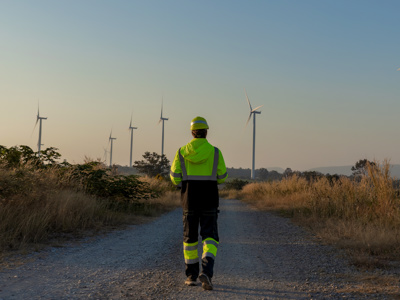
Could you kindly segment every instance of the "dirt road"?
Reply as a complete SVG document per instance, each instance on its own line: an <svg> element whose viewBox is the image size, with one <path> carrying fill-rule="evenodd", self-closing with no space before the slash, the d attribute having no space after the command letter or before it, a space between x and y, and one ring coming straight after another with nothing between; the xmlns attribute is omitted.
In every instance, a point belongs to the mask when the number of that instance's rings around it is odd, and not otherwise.
<svg viewBox="0 0 400 300"><path fill-rule="evenodd" d="M339 255L337 250L315 243L312 237L287 219L264 212L259 212L236 200L222 200L219 221L220 241L213 282L215 287L214 291L203 291L200 285L195 287L186 287L183 283L185 279L182 249L182 213L179 209L165 215L151 223L132 226L125 230L112 233L76 244L58 248L53 248L28 256L30 261L16 268L0 271L0 299L196 299L384 299L389 299L393 297L379 291L366 294L357 292L359 284L360 273L348 265L345 259Z"/></svg>

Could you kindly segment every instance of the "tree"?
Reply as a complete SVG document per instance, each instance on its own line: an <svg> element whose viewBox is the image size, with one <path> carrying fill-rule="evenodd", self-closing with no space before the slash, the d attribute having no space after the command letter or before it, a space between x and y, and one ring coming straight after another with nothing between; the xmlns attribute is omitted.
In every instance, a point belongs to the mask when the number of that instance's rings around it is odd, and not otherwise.
<svg viewBox="0 0 400 300"><path fill-rule="evenodd" d="M322 173L315 171L306 171L301 173L301 177L305 178L306 180L310 182L315 181L324 176Z"/></svg>
<svg viewBox="0 0 400 300"><path fill-rule="evenodd" d="M19 146L14 146L9 148L3 147L5 146L0 146L0 161L6 166L10 168L15 168L19 167L23 164L31 163L33 165L38 166L40 165L40 161L36 154L30 147L23 145Z"/></svg>
<svg viewBox="0 0 400 300"><path fill-rule="evenodd" d="M277 181L281 180L283 176L282 175L282 174L274 170L273 170L268 173L268 180L271 181Z"/></svg>
<svg viewBox="0 0 400 300"><path fill-rule="evenodd" d="M42 168L49 166L58 165L57 161L61 156L61 154L57 152L58 149L54 147L46 148L45 150L41 150L41 154L39 157L29 146L23 145L19 146L15 146L8 148L0 145L0 161L4 163L8 167L15 168L28 163L35 167Z"/></svg>
<svg viewBox="0 0 400 300"><path fill-rule="evenodd" d="M357 162L356 162L355 166L352 166L351 170L353 171L353 175L355 176L362 175L366 175L368 172L368 166L374 166L376 165L375 162L371 162L366 159L361 159Z"/></svg>
<svg viewBox="0 0 400 300"><path fill-rule="evenodd" d="M155 152L151 153L147 151L143 156L144 160L139 161L135 161L133 165L140 173L145 174L151 177L156 177L158 174L164 177L168 176L170 169L170 165L168 160L165 155L160 155Z"/></svg>
<svg viewBox="0 0 400 300"><path fill-rule="evenodd" d="M61 155L58 151L57 153L58 148L52 147L40 151L41 154L40 157L41 162L45 165L52 165L57 164L57 160L60 159Z"/></svg>
<svg viewBox="0 0 400 300"><path fill-rule="evenodd" d="M261 168L256 171L257 177L259 180L264 181L268 180L269 171L265 168Z"/></svg>
<svg viewBox="0 0 400 300"><path fill-rule="evenodd" d="M286 178L291 177L293 174L293 172L291 168L286 168L283 174L283 177Z"/></svg>

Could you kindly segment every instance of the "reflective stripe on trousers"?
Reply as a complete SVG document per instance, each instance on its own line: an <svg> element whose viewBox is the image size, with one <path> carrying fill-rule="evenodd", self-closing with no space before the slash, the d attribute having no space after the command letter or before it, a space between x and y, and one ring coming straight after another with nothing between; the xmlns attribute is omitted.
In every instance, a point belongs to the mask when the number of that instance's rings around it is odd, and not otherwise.
<svg viewBox="0 0 400 300"><path fill-rule="evenodd" d="M186 264L192 264L197 263L199 262L198 249L198 242L194 242L196 243L183 243L183 249L185 261ZM215 260L217 253L219 242L211 238L208 238L203 241L203 253L202 258L209 257L213 258Z"/></svg>
<svg viewBox="0 0 400 300"><path fill-rule="evenodd" d="M203 253L202 258L209 257L213 258L215 260L217 253L219 242L211 238L208 238L203 241Z"/></svg>
<svg viewBox="0 0 400 300"><path fill-rule="evenodd" d="M192 264L197 263L199 262L198 251L198 242L192 243L185 243L184 241L183 245L183 249L185 261L186 264Z"/></svg>

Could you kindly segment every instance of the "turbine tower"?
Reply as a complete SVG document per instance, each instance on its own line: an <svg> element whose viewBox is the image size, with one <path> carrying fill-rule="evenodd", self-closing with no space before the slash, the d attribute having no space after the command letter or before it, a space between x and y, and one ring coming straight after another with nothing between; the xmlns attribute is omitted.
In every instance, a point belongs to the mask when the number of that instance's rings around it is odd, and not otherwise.
<svg viewBox="0 0 400 300"><path fill-rule="evenodd" d="M116 138L113 138L112 135L112 130L109 137L110 149L110 169L112 166L112 158L113 144L113 140L116 140Z"/></svg>
<svg viewBox="0 0 400 300"><path fill-rule="evenodd" d="M42 129L42 120L46 120L48 118L46 117L40 117L39 106L38 104L37 122L36 120L35 126L36 128L38 121L39 123L39 130L38 147L38 156L40 157L41 146L44 145L41 143Z"/></svg>
<svg viewBox="0 0 400 300"><path fill-rule="evenodd" d="M244 89L247 101L249 105L250 109L250 113L246 123L246 127L247 126L250 120L252 115L253 115L253 141L252 158L252 162L251 179L255 180L255 145L256 125L256 114L261 114L261 111L256 111L264 105L259 106L254 109L252 109L252 107L248 98L246 90Z"/></svg>
<svg viewBox="0 0 400 300"><path fill-rule="evenodd" d="M130 167L132 167L132 160L133 144L133 130L138 128L136 127L132 127L132 116L131 114L131 119L129 127L129 129L131 132L131 136L130 151Z"/></svg>
<svg viewBox="0 0 400 300"><path fill-rule="evenodd" d="M162 140L161 155L165 154L164 153L164 121L168 120L168 118L164 118L163 115L163 97L162 99L161 114L160 119L158 123L159 125L162 121Z"/></svg>

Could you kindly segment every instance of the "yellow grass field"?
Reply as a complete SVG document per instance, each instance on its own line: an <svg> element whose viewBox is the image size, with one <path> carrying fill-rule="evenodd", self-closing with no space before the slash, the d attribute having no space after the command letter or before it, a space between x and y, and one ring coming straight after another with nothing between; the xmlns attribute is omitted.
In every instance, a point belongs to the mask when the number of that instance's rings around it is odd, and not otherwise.
<svg viewBox="0 0 400 300"><path fill-rule="evenodd" d="M389 170L390 166L387 160L381 164L369 165L367 174L355 180L343 177L335 181L330 181L324 177L310 182L303 178L292 176L281 181L252 183L245 185L241 191L231 190L222 191L221 196L227 198L238 198L264 210L276 211L292 218L294 222L307 228L323 241L348 250L354 259L354 263L364 266L375 266L400 257L400 201L399 192L394 188L393 183Z"/></svg>

